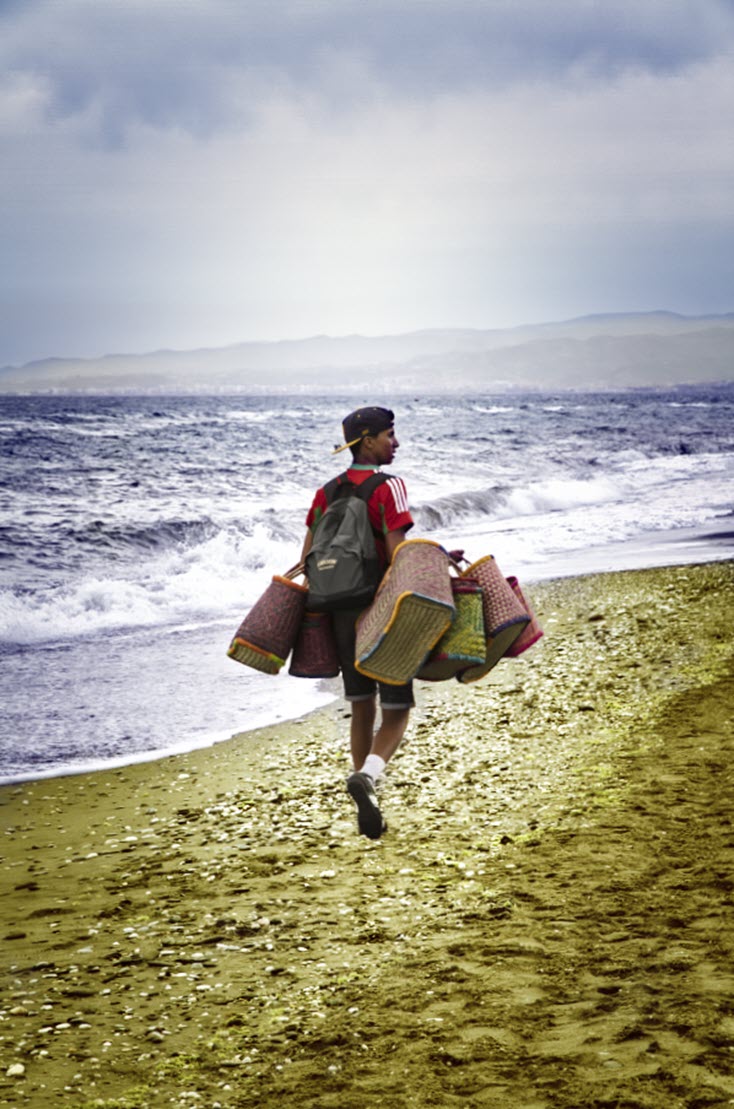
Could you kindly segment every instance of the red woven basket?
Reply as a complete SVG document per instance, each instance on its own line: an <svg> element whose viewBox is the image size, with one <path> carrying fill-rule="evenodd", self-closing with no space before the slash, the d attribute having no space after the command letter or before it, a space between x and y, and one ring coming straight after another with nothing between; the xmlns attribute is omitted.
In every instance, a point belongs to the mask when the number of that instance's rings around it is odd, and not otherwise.
<svg viewBox="0 0 734 1109"><path fill-rule="evenodd" d="M289 665L289 674L296 677L317 678L329 678L339 675L340 668L333 631L331 614L306 611L303 617Z"/></svg>
<svg viewBox="0 0 734 1109"><path fill-rule="evenodd" d="M520 635L506 652L508 657L517 657L538 641L544 634L542 629L532 608L519 584L517 577L511 576L506 579L530 617L530 621Z"/></svg>
<svg viewBox="0 0 734 1109"><path fill-rule="evenodd" d="M235 660L267 673L277 673L283 665L295 643L304 613L308 591L307 586L296 584L289 575L295 576L302 570L295 568L283 576L275 575L263 594L247 614L237 630L228 650L228 655Z"/></svg>

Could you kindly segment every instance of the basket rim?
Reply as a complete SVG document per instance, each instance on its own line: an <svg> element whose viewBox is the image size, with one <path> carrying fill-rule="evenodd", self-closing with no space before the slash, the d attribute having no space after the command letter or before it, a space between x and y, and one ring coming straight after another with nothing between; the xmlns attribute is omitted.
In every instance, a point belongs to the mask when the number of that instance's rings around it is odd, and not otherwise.
<svg viewBox="0 0 734 1109"><path fill-rule="evenodd" d="M411 538L403 540L395 549L393 553L393 560L398 551L409 545L417 545L421 544L435 547L448 556L448 554L443 546L436 541L420 537Z"/></svg>
<svg viewBox="0 0 734 1109"><path fill-rule="evenodd" d="M432 607L438 610L444 610L448 618L442 628L430 644L422 661L421 666L425 663L428 656L450 626L454 607L413 591L403 591L396 600L391 617L372 650L361 660L355 659L354 667L359 673L389 685L402 685L407 683L403 680L392 679L381 676L365 668L365 664L374 656L383 642L388 632L393 625L405 600L416 597L424 601L429 601Z"/></svg>
<svg viewBox="0 0 734 1109"><path fill-rule="evenodd" d="M480 567L486 563L491 562L497 562L493 555L489 554L482 557L472 562L470 566L459 575L459 579L469 578Z"/></svg>
<svg viewBox="0 0 734 1109"><path fill-rule="evenodd" d="M508 657L516 657L535 645L544 634L543 629L539 629L535 634L524 642L518 649L518 645L523 637L524 632L520 634L517 640L512 644L507 653Z"/></svg>
<svg viewBox="0 0 734 1109"><path fill-rule="evenodd" d="M308 593L308 585L302 585L282 575L273 575L272 582L282 584L298 592L304 593Z"/></svg>
<svg viewBox="0 0 734 1109"><path fill-rule="evenodd" d="M278 662L280 666L284 665L285 660L272 652L267 651L236 635L231 642L227 653L231 658L234 652L235 645L248 648L255 653L273 661Z"/></svg>

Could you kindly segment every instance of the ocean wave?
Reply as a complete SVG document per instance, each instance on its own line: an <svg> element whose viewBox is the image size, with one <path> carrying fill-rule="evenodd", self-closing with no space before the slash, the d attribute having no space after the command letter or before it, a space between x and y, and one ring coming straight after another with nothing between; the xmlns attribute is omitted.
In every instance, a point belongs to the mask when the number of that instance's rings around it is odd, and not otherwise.
<svg viewBox="0 0 734 1109"><path fill-rule="evenodd" d="M618 484L609 477L600 476L588 479L571 479L555 478L514 487L498 485L478 490L467 490L439 498L432 503L418 506L414 513L417 522L432 532L460 521L469 521L488 516L498 519L520 516L532 516L552 511L562 511L584 506L604 504L618 500L621 494Z"/></svg>
<svg viewBox="0 0 734 1109"><path fill-rule="evenodd" d="M705 409L723 403L728 403L726 399L722 398L713 398L709 400L690 400L680 401L678 400L665 402L666 406L672 408L690 408L694 409L698 408Z"/></svg>
<svg viewBox="0 0 734 1109"><path fill-rule="evenodd" d="M205 543L216 536L218 529L210 519L170 519L141 524L111 519L107 520L95 518L80 524L67 520L52 520L39 509L32 518L8 527L0 527L0 557L9 561L23 560L28 567L35 567L58 574L78 570L81 558L86 567L134 562L139 565L141 559L153 554L177 550L182 551Z"/></svg>
<svg viewBox="0 0 734 1109"><path fill-rule="evenodd" d="M607 504L619 500L621 493L619 485L609 477L601 476L589 479L551 479L515 489L509 494L502 507L501 514L505 516L527 516L541 513L571 510L581 507Z"/></svg>
<svg viewBox="0 0 734 1109"><path fill-rule="evenodd" d="M90 574L33 591L24 588L6 589L0 592L0 643L23 645L71 639L133 628L170 627L232 614L233 628L263 591L274 573L284 573L297 558L297 548L274 538L265 526L259 523L248 536L234 529L224 529L193 547L176 549L140 562L123 575Z"/></svg>
<svg viewBox="0 0 734 1109"><path fill-rule="evenodd" d="M101 519L94 519L79 527L68 526L61 529L57 538L64 541L97 548L103 547L111 552L146 551L191 545L204 542L213 537L217 529L211 518L185 519L172 518L154 521L141 525Z"/></svg>
<svg viewBox="0 0 734 1109"><path fill-rule="evenodd" d="M7 436L8 446L38 445L39 448L68 449L77 438L124 439L135 433L127 418L113 419L108 415L100 414L93 418L84 414L77 414L74 418L62 419L43 419L31 418L0 424L0 434Z"/></svg>
<svg viewBox="0 0 734 1109"><path fill-rule="evenodd" d="M460 520L478 517L491 513L499 502L502 495L500 487L476 490L466 490L438 498L431 503L420 504L411 511L418 526L431 532Z"/></svg>

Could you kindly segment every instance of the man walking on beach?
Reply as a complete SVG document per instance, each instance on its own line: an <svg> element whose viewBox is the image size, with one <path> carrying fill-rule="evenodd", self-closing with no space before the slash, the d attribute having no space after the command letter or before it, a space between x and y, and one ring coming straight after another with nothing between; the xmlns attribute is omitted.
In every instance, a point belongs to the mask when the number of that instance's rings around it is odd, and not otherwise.
<svg viewBox="0 0 734 1109"><path fill-rule="evenodd" d="M346 700L351 704L350 743L354 771L347 780L347 789L357 807L359 832L371 839L379 839L386 829L374 786L403 738L414 701L411 683L399 686L380 683L359 673L355 668L356 621L363 609L354 607L333 612L333 624ZM363 407L347 416L342 425L345 442L335 452L350 448L353 460L346 474L346 481L358 486L391 463L399 444L395 435L393 411L380 407ZM401 478L391 475L374 489L367 502L368 516L374 535L382 575L390 563L394 552L413 525L404 484ZM307 533L302 552L302 562L311 548L314 532L329 504L324 489L320 487L315 496L306 520ZM380 695L381 723L375 732L377 691Z"/></svg>

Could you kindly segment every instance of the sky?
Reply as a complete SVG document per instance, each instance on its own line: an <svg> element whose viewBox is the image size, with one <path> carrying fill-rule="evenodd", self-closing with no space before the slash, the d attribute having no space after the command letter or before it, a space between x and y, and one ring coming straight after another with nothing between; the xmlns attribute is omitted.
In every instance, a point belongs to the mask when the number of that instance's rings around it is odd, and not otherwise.
<svg viewBox="0 0 734 1109"><path fill-rule="evenodd" d="M695 315L734 311L734 0L0 0L0 367L52 356L83 357L328 335L376 335L445 327L496 328L609 312L666 310Z"/></svg>

